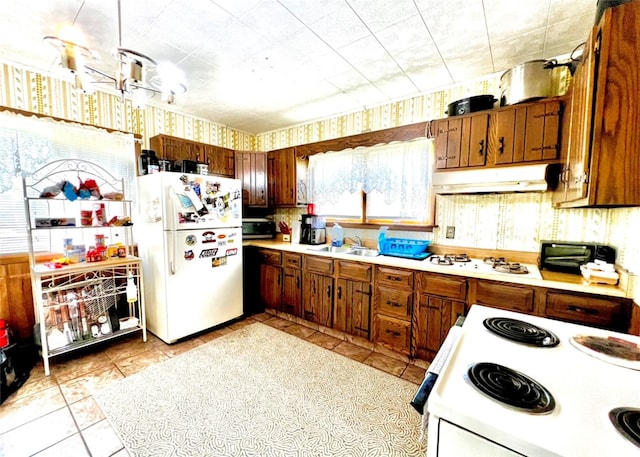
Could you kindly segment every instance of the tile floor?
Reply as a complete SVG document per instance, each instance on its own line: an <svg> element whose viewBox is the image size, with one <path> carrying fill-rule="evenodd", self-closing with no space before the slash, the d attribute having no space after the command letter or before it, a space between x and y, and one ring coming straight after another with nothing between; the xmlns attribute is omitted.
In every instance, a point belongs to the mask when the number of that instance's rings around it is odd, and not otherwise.
<svg viewBox="0 0 640 457"><path fill-rule="evenodd" d="M0 406L0 456L14 457L31 456L45 457L56 456L128 457L126 451L90 393L91 388L99 388L117 379L131 375L153 364L170 358L257 321L299 337L325 348L397 376L419 385L424 377L424 369L339 338L270 314L259 314L169 346L149 332L148 342L143 343L139 333L101 345L91 347L84 353L77 352L51 359L51 376L46 376L41 362L32 369L29 380Z"/></svg>

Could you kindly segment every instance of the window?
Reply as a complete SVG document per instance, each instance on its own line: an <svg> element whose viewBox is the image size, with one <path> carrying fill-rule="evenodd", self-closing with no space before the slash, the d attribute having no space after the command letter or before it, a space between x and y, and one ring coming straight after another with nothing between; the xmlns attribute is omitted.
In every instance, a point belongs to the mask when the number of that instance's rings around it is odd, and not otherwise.
<svg viewBox="0 0 640 457"><path fill-rule="evenodd" d="M309 181L311 201L315 203L320 214L333 218L366 222L385 222L423 224L430 224L433 204L430 190L432 155L432 143L424 138L415 141L393 143L312 155L309 159Z"/></svg>
<svg viewBox="0 0 640 457"><path fill-rule="evenodd" d="M60 159L79 158L100 164L112 174L124 178L126 187L127 197L134 199L135 185L135 165L134 140L132 134L110 133L97 128L32 117L26 117L3 111L0 115L0 194L0 212L3 216L0 220L0 254L28 252L29 246L23 196L22 178L52 161ZM38 236L34 251L49 251L54 247L59 251L60 240L52 240L48 235Z"/></svg>

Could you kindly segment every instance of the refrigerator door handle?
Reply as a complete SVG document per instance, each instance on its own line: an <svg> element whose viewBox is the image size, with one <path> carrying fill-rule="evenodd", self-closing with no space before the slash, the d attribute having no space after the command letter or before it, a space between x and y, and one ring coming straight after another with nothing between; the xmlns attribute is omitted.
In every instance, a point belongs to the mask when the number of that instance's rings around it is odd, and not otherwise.
<svg viewBox="0 0 640 457"><path fill-rule="evenodd" d="M169 265L170 269L170 275L176 275L175 260L176 256L177 236L177 232L173 226L172 229L172 245L170 251ZM170 216L174 222L175 221L176 213L175 202L172 194L176 193L175 192L172 186L168 186L167 191L167 201L170 202Z"/></svg>
<svg viewBox="0 0 640 457"><path fill-rule="evenodd" d="M175 266L176 264L175 260L176 256L177 236L177 231L173 229L172 234L172 242L171 253L169 263L171 276L176 274L176 270Z"/></svg>

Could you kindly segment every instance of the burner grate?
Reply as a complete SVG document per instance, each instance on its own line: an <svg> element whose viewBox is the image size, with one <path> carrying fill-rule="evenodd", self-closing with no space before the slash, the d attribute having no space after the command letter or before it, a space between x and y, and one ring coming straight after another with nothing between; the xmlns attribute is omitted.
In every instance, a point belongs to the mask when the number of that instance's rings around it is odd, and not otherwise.
<svg viewBox="0 0 640 457"><path fill-rule="evenodd" d="M453 265L453 259L447 256L430 256L429 258L431 263L439 265Z"/></svg>
<svg viewBox="0 0 640 457"><path fill-rule="evenodd" d="M483 323L488 330L497 335L510 340L532 346L541 347L556 347L559 343L559 339L554 333L530 323L515 319L502 317L486 318Z"/></svg>
<svg viewBox="0 0 640 457"><path fill-rule="evenodd" d="M484 362L472 365L468 371L468 378L472 385L482 393L491 398L521 411L538 414L550 412L555 408L555 401L552 395L541 384L519 372L498 364Z"/></svg>
<svg viewBox="0 0 640 457"><path fill-rule="evenodd" d="M609 412L609 417L616 430L620 433L637 447L640 447L640 409L630 408L615 408Z"/></svg>

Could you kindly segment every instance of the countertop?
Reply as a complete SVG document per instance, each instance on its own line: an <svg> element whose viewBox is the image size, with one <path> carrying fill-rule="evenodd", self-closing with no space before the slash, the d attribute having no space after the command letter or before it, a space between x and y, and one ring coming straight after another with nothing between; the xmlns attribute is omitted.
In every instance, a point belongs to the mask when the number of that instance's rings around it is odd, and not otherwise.
<svg viewBox="0 0 640 457"><path fill-rule="evenodd" d="M323 256L332 258L414 270L491 280L503 282L549 288L615 297L632 298L632 289L627 278L622 277L618 286L590 284L584 282L582 276L543 270L540 271L543 279L532 278L514 274L512 275L469 270L455 270L433 264L427 261L401 258L381 255L374 257L365 257L339 253L315 251L319 246L315 246L271 240L245 240L242 245L266 248L302 254Z"/></svg>

